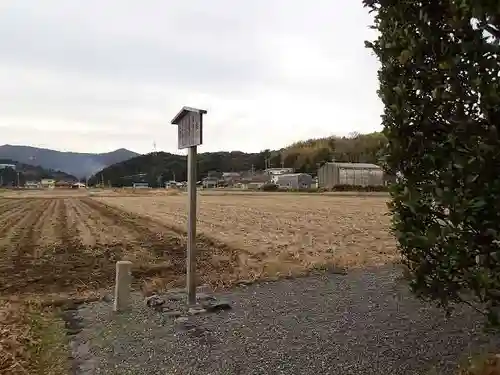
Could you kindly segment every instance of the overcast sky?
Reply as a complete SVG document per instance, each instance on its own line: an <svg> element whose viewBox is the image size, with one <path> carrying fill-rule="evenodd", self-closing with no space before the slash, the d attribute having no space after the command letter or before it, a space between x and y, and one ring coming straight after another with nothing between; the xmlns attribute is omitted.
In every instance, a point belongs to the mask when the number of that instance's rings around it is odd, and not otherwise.
<svg viewBox="0 0 500 375"><path fill-rule="evenodd" d="M325 136L380 130L381 104L377 96L377 60L364 46L364 40L373 38L373 31L368 28L372 18L359 0L251 0L104 0L31 0L3 0L0 5L0 144L20 144L84 152L103 152L123 147L142 153L151 152L155 141L158 150L177 152L177 133L170 121L183 105L206 109L203 151L230 150L256 151L279 148L298 140Z"/></svg>

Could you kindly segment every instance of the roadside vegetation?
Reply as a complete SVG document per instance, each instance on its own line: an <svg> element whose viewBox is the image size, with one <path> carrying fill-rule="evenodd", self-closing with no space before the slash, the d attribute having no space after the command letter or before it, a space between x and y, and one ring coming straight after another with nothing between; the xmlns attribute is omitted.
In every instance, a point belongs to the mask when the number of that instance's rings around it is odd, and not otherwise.
<svg viewBox="0 0 500 375"><path fill-rule="evenodd" d="M387 141L384 158L386 172L402 176L391 188L392 231L396 237L403 262L408 268L411 288L421 298L450 310L456 302L468 304L483 314L487 324L498 327L500 322L500 177L497 172L500 165L500 140L498 127L500 121L500 9L495 1L444 1L426 0L417 2L409 1L363 0L364 5L374 14L374 27L379 37L366 43L380 61L379 79L380 85L379 93L384 105L382 120ZM478 365L467 374L498 374L498 357L494 358L482 367Z"/></svg>

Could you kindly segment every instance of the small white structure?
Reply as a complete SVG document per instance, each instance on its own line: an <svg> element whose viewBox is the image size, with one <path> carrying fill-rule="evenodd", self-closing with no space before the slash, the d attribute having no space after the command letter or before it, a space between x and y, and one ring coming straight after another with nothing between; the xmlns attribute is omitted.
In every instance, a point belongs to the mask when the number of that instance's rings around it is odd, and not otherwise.
<svg viewBox="0 0 500 375"><path fill-rule="evenodd" d="M139 189L145 189L149 188L149 184L145 182L134 182L133 184L133 188L136 189L136 188Z"/></svg>
<svg viewBox="0 0 500 375"><path fill-rule="evenodd" d="M41 187L45 189L54 189L55 187L56 181L53 179L42 179L41 182Z"/></svg>
<svg viewBox="0 0 500 375"><path fill-rule="evenodd" d="M181 182L179 182L171 180L172 181L165 182L165 187L166 189L170 189L175 188L180 189L186 186Z"/></svg>
<svg viewBox="0 0 500 375"><path fill-rule="evenodd" d="M71 185L72 189L75 189L86 188L86 185L85 184L80 182L77 182Z"/></svg>
<svg viewBox="0 0 500 375"><path fill-rule="evenodd" d="M36 181L26 181L24 187L28 189L38 189L42 187L40 182Z"/></svg>
<svg viewBox="0 0 500 375"><path fill-rule="evenodd" d="M130 306L130 291L132 276L131 277L132 262L128 261L118 261L116 265L114 303L113 310L116 312L127 310Z"/></svg>
<svg viewBox="0 0 500 375"><path fill-rule="evenodd" d="M209 176L210 177L207 177L202 180L203 188L215 188L218 186L218 182L219 182L218 178Z"/></svg>

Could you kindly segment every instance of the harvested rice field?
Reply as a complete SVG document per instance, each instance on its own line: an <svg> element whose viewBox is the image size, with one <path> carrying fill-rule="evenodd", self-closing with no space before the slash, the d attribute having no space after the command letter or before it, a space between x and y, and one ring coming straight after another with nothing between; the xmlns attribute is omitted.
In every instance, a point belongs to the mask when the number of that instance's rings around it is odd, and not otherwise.
<svg viewBox="0 0 500 375"><path fill-rule="evenodd" d="M0 198L0 274L5 275L0 282L0 294L35 293L54 293L97 289L110 286L113 282L115 261L124 259L133 261L136 283L182 284L185 270L186 224L187 199L186 195L138 195L113 193L109 194L49 194L42 193ZM362 197L282 194L200 195L198 209L198 265L200 282L216 286L227 286L239 281L292 275L323 267L356 267L382 264L396 259L395 243L388 231L389 219L386 215L386 196L368 196Z"/></svg>

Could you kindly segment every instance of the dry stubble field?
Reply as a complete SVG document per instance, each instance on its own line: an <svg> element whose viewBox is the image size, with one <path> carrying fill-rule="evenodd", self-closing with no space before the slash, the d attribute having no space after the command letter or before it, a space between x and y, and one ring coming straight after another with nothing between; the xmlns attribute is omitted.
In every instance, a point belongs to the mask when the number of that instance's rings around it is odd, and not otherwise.
<svg viewBox="0 0 500 375"><path fill-rule="evenodd" d="M65 301L69 297L94 295L113 284L116 260L132 259L135 286L148 293L155 289L184 284L186 239L185 234L187 195L172 195L163 191L128 192L124 191L103 191L81 192L69 191L37 192L0 192L0 373L65 374L67 350L61 321L52 312L19 302L44 299ZM214 287L229 286L240 280L253 280L299 274L312 269L335 266L353 267L385 263L396 259L395 242L388 233L389 217L385 215L387 196L340 196L255 193L251 194L200 194L197 248L199 282L209 284Z"/></svg>
<svg viewBox="0 0 500 375"><path fill-rule="evenodd" d="M0 294L51 293L88 291L110 286L113 281L115 260L126 259L133 261L135 280L142 285L170 285L182 283L185 270L185 232L187 200L185 195L100 193L62 193L33 192L0 198L0 275ZM396 256L394 241L387 231L389 219L386 215L386 197L367 196L361 197L281 194L264 194L231 195L200 195L199 201L198 242L198 265L201 282L217 286L228 286L241 279L249 280L294 274L324 266L358 266L378 264L393 260Z"/></svg>

